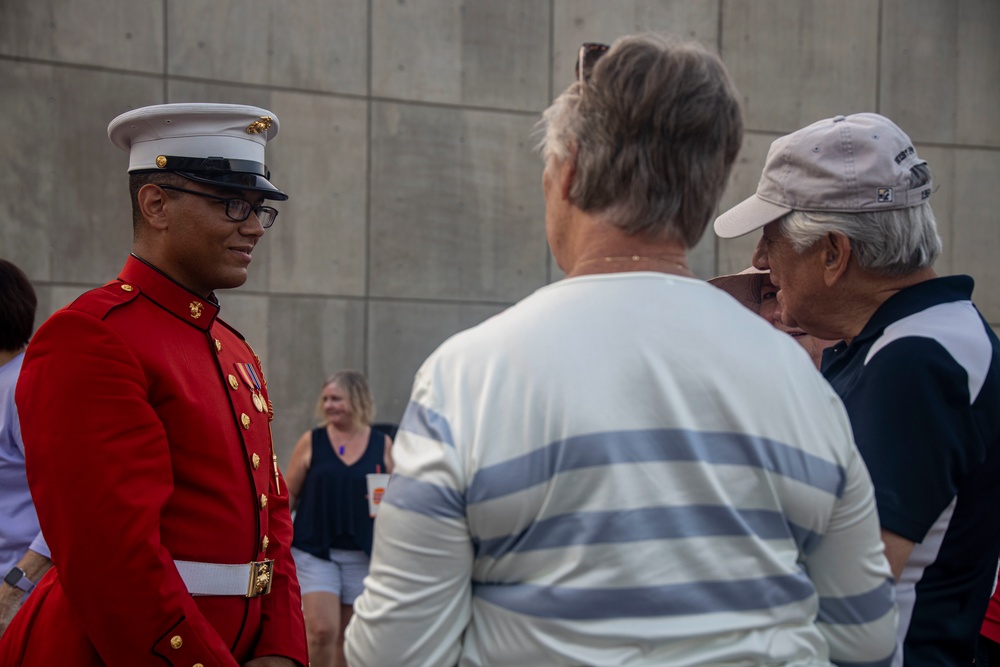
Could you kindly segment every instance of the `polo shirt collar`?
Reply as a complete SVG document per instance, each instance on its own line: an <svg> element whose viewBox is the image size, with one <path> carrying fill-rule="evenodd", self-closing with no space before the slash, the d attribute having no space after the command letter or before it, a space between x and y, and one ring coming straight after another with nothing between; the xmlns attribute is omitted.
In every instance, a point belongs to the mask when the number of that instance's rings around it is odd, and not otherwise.
<svg viewBox="0 0 1000 667"><path fill-rule="evenodd" d="M939 304L965 300L970 300L974 285L973 279L965 274L931 279L908 287L898 292L881 304L857 336L848 345L841 341L822 352L821 372L825 375L839 359L851 358L859 350L865 348L880 336L886 327L903 318Z"/></svg>
<svg viewBox="0 0 1000 667"><path fill-rule="evenodd" d="M901 290L885 301L875 312L852 343L852 345L881 334L886 327L899 320L939 304L971 299L974 283L973 279L965 274L935 278L921 282Z"/></svg>

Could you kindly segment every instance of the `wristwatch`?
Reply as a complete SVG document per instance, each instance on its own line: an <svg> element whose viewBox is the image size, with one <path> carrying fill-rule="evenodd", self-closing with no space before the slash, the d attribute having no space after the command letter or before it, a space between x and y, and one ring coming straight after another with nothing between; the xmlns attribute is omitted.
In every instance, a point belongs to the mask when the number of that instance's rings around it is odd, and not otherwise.
<svg viewBox="0 0 1000 667"><path fill-rule="evenodd" d="M23 570L14 565L4 578L4 582L11 586L26 592L30 592L34 588L35 583L31 581Z"/></svg>

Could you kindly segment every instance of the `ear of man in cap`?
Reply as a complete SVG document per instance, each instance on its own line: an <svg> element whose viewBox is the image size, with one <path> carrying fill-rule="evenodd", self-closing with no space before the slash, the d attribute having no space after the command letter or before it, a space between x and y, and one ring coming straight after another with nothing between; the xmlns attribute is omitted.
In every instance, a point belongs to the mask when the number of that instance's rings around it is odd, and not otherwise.
<svg viewBox="0 0 1000 667"><path fill-rule="evenodd" d="M130 153L129 173L173 172L193 181L226 188L259 192L267 199L283 201L289 196L273 185L264 159L265 145L278 134L279 120L273 113L259 107L244 105L197 103L179 103L143 107L118 115L108 126L108 136L116 146Z"/></svg>

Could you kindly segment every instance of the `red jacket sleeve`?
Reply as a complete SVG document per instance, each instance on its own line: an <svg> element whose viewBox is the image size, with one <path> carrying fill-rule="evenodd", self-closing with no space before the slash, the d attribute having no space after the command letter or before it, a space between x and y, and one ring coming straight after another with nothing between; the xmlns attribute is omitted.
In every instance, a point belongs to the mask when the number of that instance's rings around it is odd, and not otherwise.
<svg viewBox="0 0 1000 667"><path fill-rule="evenodd" d="M254 657L273 655L288 655L290 641L298 637L300 646L306 646L305 628L301 610L301 594L290 549L293 537L293 526L290 514L288 489L277 468L277 461L273 460L274 474L269 485L269 495L273 509L269 516L269 539L274 550L275 564L271 594L265 597L262 603L262 632L254 651ZM260 378L264 378L258 356L250 349L255 358ZM308 663L307 655L295 657L304 664ZM274 409L265 394L270 411ZM266 393L266 380L263 387Z"/></svg>
<svg viewBox="0 0 1000 667"><path fill-rule="evenodd" d="M288 509L288 493L283 478L279 480L281 493L273 493L271 502L276 505L269 522L271 544L275 546L275 564L271 594L265 596L262 602L262 631L254 652L255 657L274 655L288 655L290 641L297 635L301 638L300 645L306 646L305 630L301 610L301 597L290 549L292 538L292 525ZM303 654L300 661L306 665L307 659Z"/></svg>

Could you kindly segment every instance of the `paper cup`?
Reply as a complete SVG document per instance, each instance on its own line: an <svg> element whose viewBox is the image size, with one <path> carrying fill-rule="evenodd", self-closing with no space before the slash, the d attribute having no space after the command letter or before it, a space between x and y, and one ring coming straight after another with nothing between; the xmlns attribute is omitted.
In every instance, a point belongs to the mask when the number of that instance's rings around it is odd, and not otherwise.
<svg viewBox="0 0 1000 667"><path fill-rule="evenodd" d="M380 473L375 474L366 474L367 483L369 511L371 517L374 518L377 514L385 490L390 478L390 474Z"/></svg>

